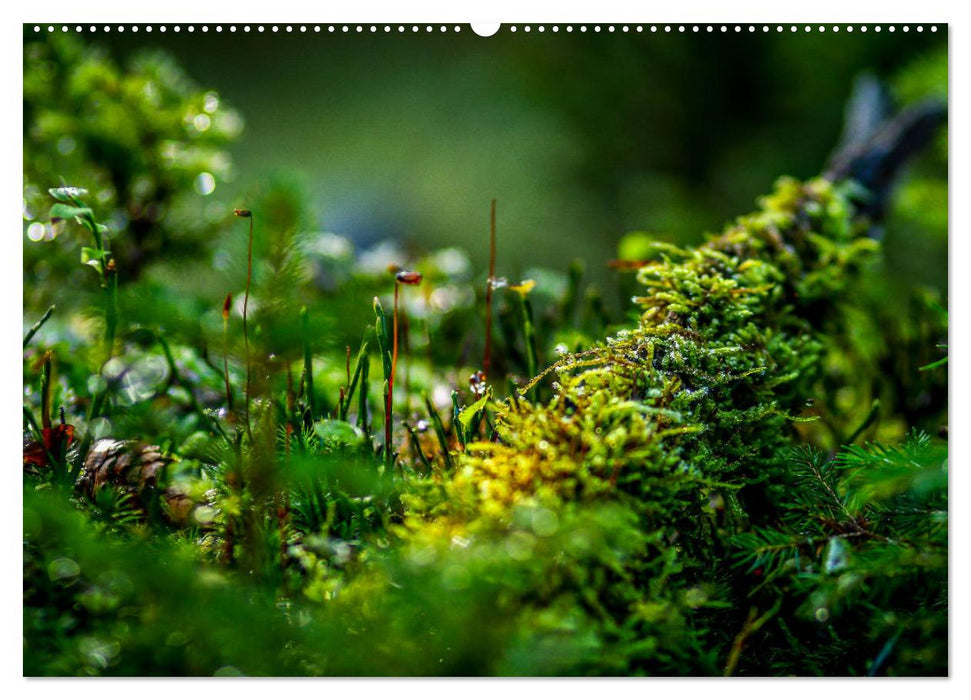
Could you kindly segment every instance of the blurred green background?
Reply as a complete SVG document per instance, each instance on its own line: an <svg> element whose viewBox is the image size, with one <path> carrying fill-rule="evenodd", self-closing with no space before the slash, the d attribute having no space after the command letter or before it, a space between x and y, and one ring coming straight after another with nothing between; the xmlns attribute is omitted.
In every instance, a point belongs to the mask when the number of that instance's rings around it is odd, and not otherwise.
<svg viewBox="0 0 971 700"><path fill-rule="evenodd" d="M491 38L478 37L469 29L416 33L335 31L252 32L248 32L117 33L86 35L83 41L102 46L123 65L145 49L162 48L175 56L191 78L237 110L246 126L228 147L233 166L215 174L212 198L244 207L272 176L284 173L305 193L312 224L368 247L387 237L425 250L453 244L467 249L476 270L486 266L490 198L498 199L499 272L513 279L534 265L563 270L573 258L584 258L591 280L612 284L606 265L625 232L640 230L691 242L743 211L783 173L803 178L818 173L840 133L843 108L855 77L866 70L893 81L903 68L923 56L946 52L946 32L790 32L692 33L580 31L510 31L507 26ZM923 279L941 274L941 269L916 271ZM26 29L27 43L37 40L31 28Z"/></svg>

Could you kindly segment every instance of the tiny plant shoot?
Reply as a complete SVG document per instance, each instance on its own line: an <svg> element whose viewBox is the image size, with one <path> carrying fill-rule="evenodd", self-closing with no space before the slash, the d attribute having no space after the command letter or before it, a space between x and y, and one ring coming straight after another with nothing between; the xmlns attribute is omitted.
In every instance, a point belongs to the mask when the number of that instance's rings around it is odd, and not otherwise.
<svg viewBox="0 0 971 700"><path fill-rule="evenodd" d="M385 440L387 458L390 463L391 455L392 419L394 386L398 353L398 336L399 314L398 300L399 296L399 285L415 286L421 283L423 277L419 272L404 270L392 266L391 271L395 273L393 322L392 359L386 405Z"/></svg>

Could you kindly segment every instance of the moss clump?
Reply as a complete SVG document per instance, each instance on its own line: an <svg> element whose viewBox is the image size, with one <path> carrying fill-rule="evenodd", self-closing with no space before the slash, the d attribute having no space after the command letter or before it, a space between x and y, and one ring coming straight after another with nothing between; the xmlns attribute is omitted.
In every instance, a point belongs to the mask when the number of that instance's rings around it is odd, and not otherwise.
<svg viewBox="0 0 971 700"><path fill-rule="evenodd" d="M730 535L766 518L786 481L785 458L824 353L819 324L878 244L865 236L868 221L856 214L848 187L818 179L803 183L784 178L753 214L740 218L703 246L688 250L661 243L637 275L646 292L636 299L643 309L638 325L589 350L564 357L548 371L556 375L553 398L543 406L515 396L496 408L497 441L472 443L455 459L455 471L406 495L405 552L436 551L443 557L461 541L463 547L504 543L510 565L516 566L517 551L529 560L561 529L612 554L591 563L587 550L564 547L533 561L541 585L521 587L519 614L531 618L529 638L542 647L538 609L562 622L555 614L567 597L596 622L597 652L571 670L610 673L715 671L714 657L698 654L698 648L716 649L731 636L708 629L720 605L731 599L732 578L719 563ZM589 527L566 527L570 523L607 512L612 514Z"/></svg>

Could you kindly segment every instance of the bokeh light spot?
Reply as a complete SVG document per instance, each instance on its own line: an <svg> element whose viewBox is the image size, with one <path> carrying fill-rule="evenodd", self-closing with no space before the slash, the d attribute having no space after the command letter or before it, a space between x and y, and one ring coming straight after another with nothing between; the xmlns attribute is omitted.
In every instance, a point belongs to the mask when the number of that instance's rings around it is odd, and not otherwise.
<svg viewBox="0 0 971 700"><path fill-rule="evenodd" d="M214 176L206 171L198 175L194 184L196 191L203 196L208 196L215 190L216 184Z"/></svg>

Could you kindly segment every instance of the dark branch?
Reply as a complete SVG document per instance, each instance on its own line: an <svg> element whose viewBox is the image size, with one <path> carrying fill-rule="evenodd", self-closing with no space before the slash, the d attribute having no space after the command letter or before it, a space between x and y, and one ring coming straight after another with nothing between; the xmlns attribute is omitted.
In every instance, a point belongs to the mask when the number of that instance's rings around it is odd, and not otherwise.
<svg viewBox="0 0 971 700"><path fill-rule="evenodd" d="M824 176L833 181L852 179L864 187L871 197L861 204L864 211L876 220L882 216L893 181L907 160L926 146L940 127L947 123L947 104L940 100L927 100L913 105L889 119L882 118L890 106L885 92L873 78L863 77L858 80L848 106L842 143L825 170Z"/></svg>

